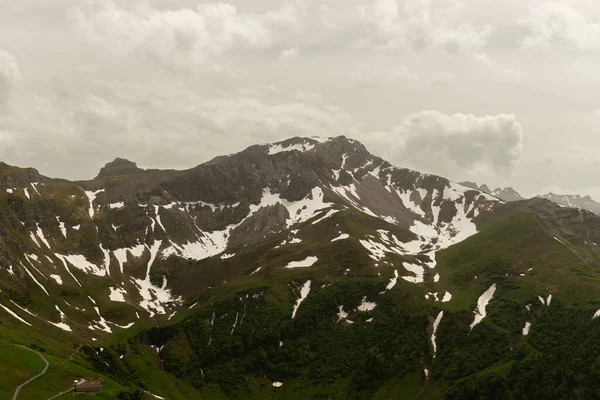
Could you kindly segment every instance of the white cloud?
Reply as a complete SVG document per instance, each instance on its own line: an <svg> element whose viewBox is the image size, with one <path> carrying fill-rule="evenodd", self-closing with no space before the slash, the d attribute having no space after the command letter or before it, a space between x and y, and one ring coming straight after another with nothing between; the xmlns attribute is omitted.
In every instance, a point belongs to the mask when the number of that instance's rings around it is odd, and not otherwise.
<svg viewBox="0 0 600 400"><path fill-rule="evenodd" d="M358 67L350 73L350 78L355 82L365 85L387 85L395 83L418 83L421 79L420 75L405 66L384 67L377 64L368 63L358 64Z"/></svg>
<svg viewBox="0 0 600 400"><path fill-rule="evenodd" d="M527 48L549 48L553 46L560 46L573 47L584 50L589 49L596 49L600 48L600 23L591 20L578 9L575 8L571 3L563 2L548 2L531 9L528 16L523 22L530 29L530 33L521 42L522 47Z"/></svg>
<svg viewBox="0 0 600 400"><path fill-rule="evenodd" d="M118 156L125 157L149 167L162 168L189 168L219 155L240 151L253 144L283 140L293 136L356 136L358 131L354 119L339 108L330 105L320 98L306 93L288 93L272 87L253 87L214 94L202 93L180 85L148 83L147 87L134 85L124 87L122 83L112 83L110 87L104 81L101 86L89 88L94 95L75 94L67 103L60 92L32 102L27 114L6 116L0 123L0 158L17 165L32 165L53 176L82 179L95 176L100 166ZM75 171L71 165L81 165ZM39 160L51 161L42 165ZM27 150L15 152L14 148Z"/></svg>
<svg viewBox="0 0 600 400"><path fill-rule="evenodd" d="M507 80L517 82L522 82L525 78L525 73L521 71L512 69L504 69L503 71L503 75Z"/></svg>
<svg viewBox="0 0 600 400"><path fill-rule="evenodd" d="M399 3L395 0L376 0L368 4L358 7L365 25L371 36L359 42L361 46L370 45L375 45L382 48L394 48L403 47L417 50L429 47L435 47L442 48L450 52L457 52L464 51L469 52L481 49L485 46L492 29L489 25L473 25L472 23L460 20L464 3L453 0L406 0Z"/></svg>
<svg viewBox="0 0 600 400"><path fill-rule="evenodd" d="M372 148L397 165L413 168L423 172L432 173L456 179L461 179L466 176L489 178L495 176L503 178L511 175L521 156L523 135L521 126L514 115L502 115L478 117L472 115L458 114L449 115L436 111L423 111L404 118L403 123L390 132L378 132L365 139Z"/></svg>
<svg viewBox="0 0 600 400"><path fill-rule="evenodd" d="M280 59L283 60L293 59L298 57L299 55L299 50L296 46L292 48L288 48L281 51L280 55Z"/></svg>
<svg viewBox="0 0 600 400"><path fill-rule="evenodd" d="M492 62L489 56L485 53L475 53L474 56L476 61L485 66L491 66Z"/></svg>
<svg viewBox="0 0 600 400"><path fill-rule="evenodd" d="M261 14L239 12L235 6L225 3L207 3L199 4L194 8L163 9L153 8L137 0L129 5L122 5L114 0L88 0L84 5L72 11L71 17L86 39L102 44L114 50L125 53L136 52L148 56L165 65L182 67L195 67L217 63L220 56L234 49L241 50L265 50L274 46L278 39L278 31L287 29L295 24L294 9L287 7Z"/></svg>
<svg viewBox="0 0 600 400"><path fill-rule="evenodd" d="M456 80L456 75L448 71L441 71L443 72L435 73L431 78L431 82L433 85L442 86L446 85L450 83L455 80Z"/></svg>
<svg viewBox="0 0 600 400"><path fill-rule="evenodd" d="M1 49L0 50L0 113L6 106L10 95L14 86L20 75L16 58L11 54Z"/></svg>

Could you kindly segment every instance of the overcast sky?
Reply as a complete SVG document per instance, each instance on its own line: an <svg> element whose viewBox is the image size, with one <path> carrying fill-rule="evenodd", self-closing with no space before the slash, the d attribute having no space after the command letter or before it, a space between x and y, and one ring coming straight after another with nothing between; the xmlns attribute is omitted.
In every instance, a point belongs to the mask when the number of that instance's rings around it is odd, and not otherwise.
<svg viewBox="0 0 600 400"><path fill-rule="evenodd" d="M550 190L589 194L600 200L600 16L600 3L596 0L547 1L539 0L231 0L222 3L191 0L23 0L0 2L0 160L19 166L34 166L47 176L81 179L94 177L102 165L120 155L146 167L187 169L220 154L234 153L252 144L282 140L292 136L348 136L362 141L371 151L396 165L445 176L454 180L472 180L495 187L511 185L527 196Z"/></svg>

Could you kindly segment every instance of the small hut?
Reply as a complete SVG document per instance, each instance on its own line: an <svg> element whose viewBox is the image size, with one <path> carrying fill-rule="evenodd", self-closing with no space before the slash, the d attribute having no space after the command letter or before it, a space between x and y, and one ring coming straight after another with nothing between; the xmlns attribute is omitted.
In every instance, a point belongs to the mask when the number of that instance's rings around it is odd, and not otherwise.
<svg viewBox="0 0 600 400"><path fill-rule="evenodd" d="M102 388L101 383L102 382L96 381L90 381L83 379L80 380L75 382L74 385L74 392L79 393L96 393L100 392Z"/></svg>

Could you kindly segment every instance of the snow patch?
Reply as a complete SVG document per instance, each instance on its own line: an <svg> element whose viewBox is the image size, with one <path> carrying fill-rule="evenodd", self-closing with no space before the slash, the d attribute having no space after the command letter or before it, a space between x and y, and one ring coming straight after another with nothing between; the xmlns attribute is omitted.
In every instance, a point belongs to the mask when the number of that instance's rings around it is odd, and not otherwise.
<svg viewBox="0 0 600 400"><path fill-rule="evenodd" d="M298 261L293 261L289 263L288 264L285 268L288 269L299 268L303 268L310 267L315 264L318 260L318 258L314 256L310 256L306 258L306 259Z"/></svg>
<svg viewBox="0 0 600 400"><path fill-rule="evenodd" d="M443 311L440 311L435 320L433 324L433 331L431 337L431 341L433 349L434 355L433 357L435 358L437 352L436 333L443 316Z"/></svg>
<svg viewBox="0 0 600 400"><path fill-rule="evenodd" d="M95 209L93 203L99 193L104 192L104 189L102 189L94 192L90 191L85 191L86 196L88 197L89 203L89 215L93 220L95 213Z"/></svg>
<svg viewBox="0 0 600 400"><path fill-rule="evenodd" d="M294 319L298 309L301 304L307 297L310 291L311 287L311 281L309 280L305 282L305 283L300 290L300 296L297 300L295 305L293 309L292 316L291 318Z"/></svg>
<svg viewBox="0 0 600 400"><path fill-rule="evenodd" d="M474 312L475 316L474 320L470 326L471 330L485 318L486 314L486 308L489 302L492 298L495 292L496 288L496 284L492 284L479 298L477 302L477 307Z"/></svg>
<svg viewBox="0 0 600 400"><path fill-rule="evenodd" d="M388 284L385 289L385 291L389 291L390 290L396 285L399 275L398 271L396 270L394 270L394 277L390 278L390 282Z"/></svg>
<svg viewBox="0 0 600 400"><path fill-rule="evenodd" d="M444 302L448 302L452 299L452 295L447 290L444 295L444 296L441 301Z"/></svg>
<svg viewBox="0 0 600 400"><path fill-rule="evenodd" d="M110 292L109 298L111 301L118 302L125 302L125 300L124 296L127 292L124 289L120 288L115 288L111 287L109 288Z"/></svg>
<svg viewBox="0 0 600 400"><path fill-rule="evenodd" d="M56 219L59 224L59 228L61 231L62 234L66 239L67 235L67 231L64 222L61 222L59 217L57 215Z"/></svg>
<svg viewBox="0 0 600 400"><path fill-rule="evenodd" d="M364 296L361 303L358 307L357 309L360 311L365 312L371 311L375 309L377 304L374 302L367 302L366 298L368 297Z"/></svg>
<svg viewBox="0 0 600 400"><path fill-rule="evenodd" d="M312 221L312 225L315 225L324 220L330 217L336 213L340 211L341 210L334 209L333 210L329 210L325 215L318 219L313 222Z"/></svg>
<svg viewBox="0 0 600 400"><path fill-rule="evenodd" d="M60 275L55 274L51 274L50 277L56 281L59 285L61 285L63 284L62 277L61 279Z"/></svg>
<svg viewBox="0 0 600 400"><path fill-rule="evenodd" d="M424 275L425 271L423 267L417 264L403 262L403 267L410 272L411 272L416 275L414 276L403 276L402 279L414 283L420 283L424 282Z"/></svg>
<svg viewBox="0 0 600 400"><path fill-rule="evenodd" d="M100 268L96 265L90 262L82 255L63 255L57 253L56 256L64 261L68 262L76 268L87 273L90 273L97 276L106 276L106 270Z"/></svg>
<svg viewBox="0 0 600 400"><path fill-rule="evenodd" d="M335 242L335 241L348 239L351 236L347 235L349 234L343 233L337 237L331 240L331 242Z"/></svg>
<svg viewBox="0 0 600 400"><path fill-rule="evenodd" d="M119 209L124 207L125 206L124 202L116 202L118 203L113 203L109 204L109 207L112 209Z"/></svg>
<svg viewBox="0 0 600 400"><path fill-rule="evenodd" d="M281 144L270 144L269 149L268 155L273 155L278 153L292 151L296 151L305 152L313 149L315 146L313 143L306 142L290 145L285 147Z"/></svg>
<svg viewBox="0 0 600 400"><path fill-rule="evenodd" d="M524 327L522 331L522 334L523 336L527 336L529 332L531 325L531 323L530 322L526 322Z"/></svg>

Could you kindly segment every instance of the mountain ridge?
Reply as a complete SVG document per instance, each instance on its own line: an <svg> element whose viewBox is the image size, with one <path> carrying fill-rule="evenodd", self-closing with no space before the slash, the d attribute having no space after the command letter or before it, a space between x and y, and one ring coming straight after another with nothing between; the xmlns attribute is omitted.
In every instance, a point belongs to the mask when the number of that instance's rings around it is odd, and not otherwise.
<svg viewBox="0 0 600 400"><path fill-rule="evenodd" d="M292 138L282 142L252 146L240 153L218 157L185 171L140 170L131 161L116 159L93 180L73 182L40 177L36 185L24 175L18 186L0 192L0 304L9 320L0 320L0 332L8 332L19 341L33 340L63 355L82 345L81 363L125 386L132 385L172 398L198 398L210 388L217 398L252 398L298 392L309 398L323 390L336 398L369 398L398 379L410 379L434 397L477 371L490 367L511 351L500 343L519 340L524 322L530 322L534 338L548 303L581 308L590 322L600 300L596 286L600 256L600 216L539 198L510 202L441 177L394 166L371 153L359 142L343 137L330 138ZM481 346L482 361L461 361L458 346ZM483 333L499 339L500 351L475 342ZM465 375L457 375L445 366L463 362ZM388 331L411 337L412 341L398 341ZM534 315L520 312L528 304ZM380 347L386 342L394 351Z"/></svg>

